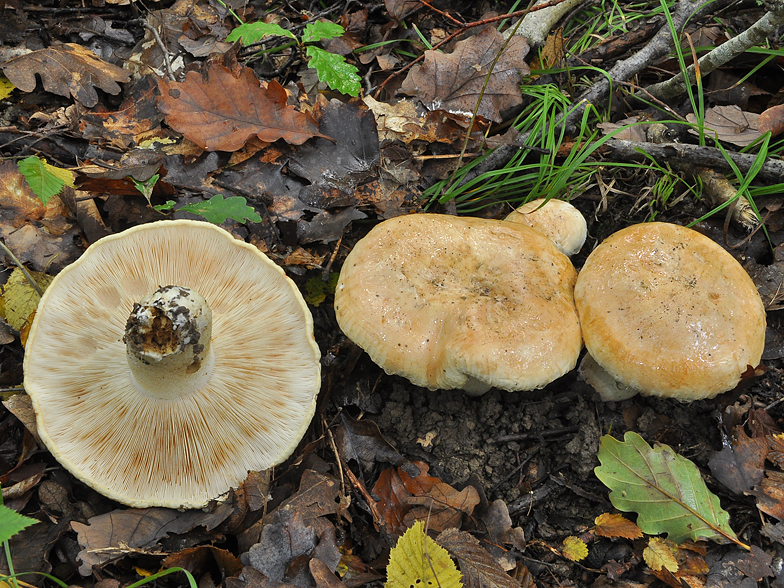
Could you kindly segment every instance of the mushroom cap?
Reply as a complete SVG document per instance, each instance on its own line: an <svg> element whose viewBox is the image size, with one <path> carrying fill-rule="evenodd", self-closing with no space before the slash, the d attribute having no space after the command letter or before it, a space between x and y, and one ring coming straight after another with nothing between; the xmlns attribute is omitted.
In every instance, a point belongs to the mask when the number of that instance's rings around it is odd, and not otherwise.
<svg viewBox="0 0 784 588"><path fill-rule="evenodd" d="M548 200L543 198L531 201L519 207L508 215L505 220L525 224L539 231L549 237L560 251L568 256L578 253L582 248L587 236L587 223L581 212L571 204L563 200L553 198Z"/></svg>
<svg viewBox="0 0 784 588"><path fill-rule="evenodd" d="M709 398L735 387L748 365L758 365L764 346L766 317L764 307L754 283L739 263L718 244L696 231L673 224L656 222L630 226L611 235L590 254L577 279L575 299L587 351L613 378L643 394L674 398L687 401Z"/></svg>
<svg viewBox="0 0 784 588"><path fill-rule="evenodd" d="M494 386L509 391L539 389L574 368L583 343L572 296L576 273L569 259L558 251L547 237L524 225L484 219L431 214L416 214L390 219L376 226L357 244L345 260L335 294L335 311L341 330L388 373L404 376L416 385L433 389L461 388L477 395Z"/></svg>
<svg viewBox="0 0 784 588"><path fill-rule="evenodd" d="M33 402L41 438L57 460L79 479L106 496L131 506L200 507L244 481L249 470L266 469L286 459L298 445L313 415L320 382L320 351L314 340L312 317L300 293L284 272L255 247L235 239L227 231L205 222L177 220L142 225L97 241L77 261L63 270L46 290L30 330L24 361L25 387ZM132 381L123 336L130 311L141 298L168 283L195 289L211 306L213 317L211 344L216 363L204 387L173 400L154 399L140 392Z"/></svg>

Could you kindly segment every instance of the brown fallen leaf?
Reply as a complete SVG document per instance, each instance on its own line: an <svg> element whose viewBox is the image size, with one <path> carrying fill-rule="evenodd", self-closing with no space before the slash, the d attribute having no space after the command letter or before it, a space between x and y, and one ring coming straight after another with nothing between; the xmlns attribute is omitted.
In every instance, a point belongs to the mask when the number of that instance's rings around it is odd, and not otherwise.
<svg viewBox="0 0 784 588"><path fill-rule="evenodd" d="M436 542L447 550L449 554L457 559L463 576L465 588L477 588L487 586L491 586L499 588L518 588L520 583L507 574L491 555L481 546L478 540L469 533L453 528L448 528L436 537Z"/></svg>
<svg viewBox="0 0 784 588"><path fill-rule="evenodd" d="M757 497L757 508L762 511L780 520L784 520L784 473L775 471L765 471L765 477L759 486L754 490L748 493Z"/></svg>
<svg viewBox="0 0 784 588"><path fill-rule="evenodd" d="M642 537L643 533L636 524L619 514L603 513L594 520L596 526L595 531L596 535L609 538L617 537L629 539L637 539Z"/></svg>
<svg viewBox="0 0 784 588"><path fill-rule="evenodd" d="M426 51L423 64L412 68L401 87L401 91L407 94L417 96L429 110L443 110L470 116L475 108L489 71L505 41L502 34L492 27L488 27L480 33L457 43L453 52L446 54L435 51ZM523 59L530 49L522 37L514 36L493 68L477 114L494 122L502 122L501 112L523 102L519 86L523 76L531 72Z"/></svg>
<svg viewBox="0 0 784 588"><path fill-rule="evenodd" d="M70 96L88 108L94 107L99 101L95 86L112 95L118 94L121 89L117 82L130 82L130 74L121 68L103 61L88 49L74 43L58 44L17 57L8 61L1 66L6 77L19 89L26 92L32 92L36 86L36 74L40 75L45 91L66 97Z"/></svg>
<svg viewBox="0 0 784 588"><path fill-rule="evenodd" d="M715 133L719 140L728 142L740 146L747 146L759 138L762 133L757 129L759 114L744 111L736 105L710 107L705 112L704 126L707 133ZM692 114L687 114L687 120L692 123L696 123L696 117ZM697 134L696 129L689 129L690 133Z"/></svg>
<svg viewBox="0 0 784 588"><path fill-rule="evenodd" d="M225 520L232 512L233 506L228 502L220 505L212 512L194 510L183 512L165 508L127 509L117 510L90 518L87 525L73 520L71 527L76 531L81 549L77 558L82 561L79 571L82 576L90 576L93 566L115 559L122 554L135 549L146 549L155 547L158 541L170 533L181 534L201 525L210 531Z"/></svg>
<svg viewBox="0 0 784 588"><path fill-rule="evenodd" d="M239 559L230 552L211 545L201 545L182 550L165 558L161 564L161 569L176 567L183 568L198 578L214 561L220 571L222 577L238 575L242 570L243 566Z"/></svg>
<svg viewBox="0 0 784 588"><path fill-rule="evenodd" d="M762 481L764 474L764 463L768 449L768 441L764 438L752 439L747 436L741 425L734 429L734 438L731 446L724 447L720 452L716 452L709 460L709 467L713 476L734 493L741 494L750 490Z"/></svg>
<svg viewBox="0 0 784 588"><path fill-rule="evenodd" d="M206 81L199 73L192 71L187 74L184 83L170 82L161 78L158 82L161 95L158 99L158 106L166 115L167 124L204 149L210 151L234 151L242 147L249 138L255 135L262 141L271 142L281 139L298 146L313 137L328 138L319 133L315 120L309 115L298 111L288 105L286 92L280 84L273 80L262 88L252 69L243 66L238 77L222 65L214 63L208 68Z"/></svg>

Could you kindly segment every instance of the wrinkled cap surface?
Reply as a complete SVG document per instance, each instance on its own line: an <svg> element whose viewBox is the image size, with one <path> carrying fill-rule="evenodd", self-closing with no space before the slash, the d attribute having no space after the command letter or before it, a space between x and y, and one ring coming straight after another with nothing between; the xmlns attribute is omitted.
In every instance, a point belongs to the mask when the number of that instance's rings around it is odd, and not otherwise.
<svg viewBox="0 0 784 588"><path fill-rule="evenodd" d="M481 393L494 386L508 391L538 389L574 368L582 345L573 299L573 289L576 273L569 259L558 251L549 239L527 226L499 221L431 214L417 214L386 220L356 244L343 265L335 296L336 315L342 331L388 373L404 376L416 385L433 389L463 388L470 393Z"/></svg>
<svg viewBox="0 0 784 588"><path fill-rule="evenodd" d="M685 401L712 397L736 386L748 365L756 366L760 360L764 345L766 317L764 307L754 283L739 263L719 245L696 231L669 223L647 223L632 226L611 235L590 254L577 280L575 298L587 351L612 377L644 394L676 398Z"/></svg>
<svg viewBox="0 0 784 588"><path fill-rule="evenodd" d="M312 317L296 287L277 266L255 248L208 223L182 220L146 224L100 240L58 275L43 295L29 335L24 359L25 387L36 409L39 433L52 454L74 475L104 495L132 506L200 507L243 481L249 470L263 470L286 459L297 446L311 419L320 382L319 350L312 334ZM154 399L138 391L132 380L122 336L134 303L167 283L194 289L206 299L213 313L212 346L216 362L206 385L197 391L174 400Z"/></svg>

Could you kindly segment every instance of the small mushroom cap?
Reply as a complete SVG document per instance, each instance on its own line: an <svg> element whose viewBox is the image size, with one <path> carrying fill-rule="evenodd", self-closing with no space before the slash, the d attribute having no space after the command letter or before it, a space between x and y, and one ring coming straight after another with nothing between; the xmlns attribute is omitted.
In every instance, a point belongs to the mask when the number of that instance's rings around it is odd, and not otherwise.
<svg viewBox="0 0 784 588"><path fill-rule="evenodd" d="M356 244L343 265L335 296L336 317L343 332L388 373L404 376L416 385L433 389L461 388L472 394L483 393L493 386L509 391L539 389L574 368L582 345L579 326L573 302L573 286L577 275L570 261L542 234L524 225L483 219L431 214L414 214L384 221Z"/></svg>
<svg viewBox="0 0 784 588"><path fill-rule="evenodd" d="M715 242L694 230L671 224L655 222L631 226L610 236L591 253L579 275L575 289L575 299L587 351L613 378L643 394L674 398L689 401L713 397L736 386L747 366L759 364L764 345L766 317L764 307L754 283L739 263Z"/></svg>
<svg viewBox="0 0 784 588"><path fill-rule="evenodd" d="M549 237L560 251L568 256L578 253L582 248L587 236L587 223L581 212L571 204L565 201L553 198L548 200L544 199L537 199L529 202L519 207L508 215L505 220L525 224L539 231Z"/></svg>
<svg viewBox="0 0 784 588"><path fill-rule="evenodd" d="M299 291L282 270L254 247L236 239L219 227L203 222L180 220L145 224L99 240L56 277L43 296L30 331L24 359L25 387L36 410L39 433L52 454L75 476L103 494L131 506L201 507L245 480L248 471L266 469L286 459L296 447L311 420L320 383L320 353L313 336L311 315ZM172 284L195 290L207 300L213 315L211 344L215 364L205 386L178 398L161 401L141 392L132 380L123 335L133 305L162 285Z"/></svg>

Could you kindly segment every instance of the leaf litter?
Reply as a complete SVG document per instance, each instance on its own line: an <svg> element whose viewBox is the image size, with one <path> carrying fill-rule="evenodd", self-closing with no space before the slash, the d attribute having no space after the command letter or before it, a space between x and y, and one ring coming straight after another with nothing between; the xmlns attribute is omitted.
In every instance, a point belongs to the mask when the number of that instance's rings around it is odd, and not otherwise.
<svg viewBox="0 0 784 588"><path fill-rule="evenodd" d="M382 373L338 334L330 318L328 287L313 290L324 303L314 313L325 362L325 400L311 434L289 465L266 477L257 473L205 512L120 509L71 478L35 447L33 422L19 393L5 403L0 478L8 503L41 520L10 541L16 568L49 572L59 556L57 572L74 584L113 574L129 584L139 574L180 566L204 581L235 588L279 582L303 586L357 586L383 580L392 544L416 521L430 521L425 531L460 565L464 586L511 585L562 585L597 569L608 578L651 581L640 572L653 551L659 559L646 569L670 585L700 585L710 571L725 564L747 579L771 578L784 523L749 521L733 510L732 527L752 529L757 542L749 552L687 543L675 547L643 533L633 522L613 512L605 490L592 475L600 433L635 429L651 442L669 443L699 466L692 471L674 452L666 455L681 467L665 474L668 484L703 475L724 503L752 505L764 516L782 520L780 431L776 429L775 370L737 396L738 419L723 432L733 440L723 446L705 406L673 407L652 399L626 401L622 411L588 401L590 394L579 382L567 380L548 389L549 396L491 394L470 400L457 393L424 393ZM267 56L245 61L258 47L243 50L224 41L236 22L226 10L203 1L179 0L142 16L147 27L124 26L131 12L86 23L66 19L67 40L90 39L92 52L73 42L40 49L4 63L4 71L19 90L38 98L52 92L60 102L22 121L26 131L41 123L40 154L60 170L76 169L78 190L55 195L46 206L30 191L12 161L2 162L5 191L0 191L0 237L30 268L55 273L97 238L90 221L113 231L159 218L172 197L175 217L194 213L207 217L271 254L304 289L313 280L328 281L370 221L419 210L422 189L453 171L482 85L489 81L469 143L469 157L489 145L516 146L520 138L512 132L502 140L496 126L507 111L527 107L517 88L528 72L525 43L514 37L487 76L504 39L491 25L439 50L427 51L398 88L351 101L315 79L313 88L293 84L301 72L295 55L268 38L260 39ZM393 68L412 61L401 47L412 23L434 44L455 29L454 17L495 18L450 8L442 14L425 3L386 1L383 9L331 15L346 34L316 45L359 65L366 89L379 87ZM759 138L749 100L739 109L708 109L708 126L718 140L739 146ZM591 230L598 237L625 216L643 221L635 195L621 212L607 213L608 196L615 207L625 199L613 184L585 195L583 211L597 215ZM0 349L0 385L17 386L21 381L19 336L12 330ZM775 264L759 279L772 312L778 309L781 272ZM562 31L549 37L561 45L545 49L541 67L570 55L561 46L569 41ZM760 200L773 226L783 225L775 202ZM240 13L245 22L259 21L262 12L250 2ZM29 143L20 142L9 153L30 157ZM160 175L143 196L134 185ZM293 15L271 14L288 31ZM578 550L570 556L561 547L569 536ZM648 211L667 216L668 207L653 202ZM30 70L41 76L43 91L30 84ZM682 206L671 218L699 216ZM369 52L350 53L371 42L380 44ZM62 121L69 121L71 136L60 135ZM771 111L763 121L770 128L777 126ZM114 66L126 57L127 71Z"/></svg>

